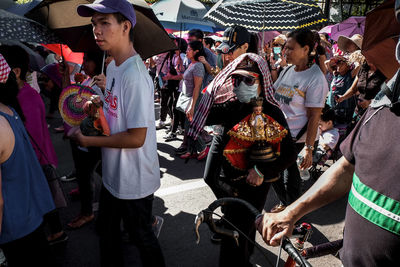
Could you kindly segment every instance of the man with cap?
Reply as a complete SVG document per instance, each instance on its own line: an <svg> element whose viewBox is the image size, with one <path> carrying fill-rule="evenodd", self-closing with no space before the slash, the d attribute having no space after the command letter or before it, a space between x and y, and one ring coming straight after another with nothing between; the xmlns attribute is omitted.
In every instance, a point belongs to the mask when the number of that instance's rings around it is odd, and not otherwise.
<svg viewBox="0 0 400 267"><path fill-rule="evenodd" d="M290 236L295 222L305 215L339 198L349 194L345 220L345 227L343 241L343 247L340 253L340 257L344 266L396 266L400 260L400 196L400 185L398 181L400 169L396 155L400 153L400 144L397 139L400 128L400 69L395 76L384 86L349 136L344 141L341 146L343 157L327 170L307 192L283 211L275 214L267 213L257 226L267 244L277 246L283 236ZM400 0L396 0L396 9L397 20L400 21ZM400 63L400 43L397 44L396 58Z"/></svg>
<svg viewBox="0 0 400 267"><path fill-rule="evenodd" d="M107 137L95 137L83 136L78 128L70 133L80 146L88 147L102 147L103 183L100 196L98 221L100 240L101 266L123 266L123 260L120 225L123 219L125 229L138 248L143 266L165 266L163 255L157 239L152 230L152 211L153 195L160 185L160 177L156 143L153 83L142 60L133 47L133 33L136 20L135 12L132 5L126 0L97 0L92 4L79 5L77 11L79 15L91 18L95 40L100 49L108 52L115 59L107 66L107 78L105 94L104 113L110 127L111 135Z"/></svg>
<svg viewBox="0 0 400 267"><path fill-rule="evenodd" d="M251 38L250 34L245 27L234 25L236 26L228 27L224 32L222 43L215 49L220 53L224 55L223 62L224 60L224 66L226 66L235 59L241 55L246 53L249 48Z"/></svg>

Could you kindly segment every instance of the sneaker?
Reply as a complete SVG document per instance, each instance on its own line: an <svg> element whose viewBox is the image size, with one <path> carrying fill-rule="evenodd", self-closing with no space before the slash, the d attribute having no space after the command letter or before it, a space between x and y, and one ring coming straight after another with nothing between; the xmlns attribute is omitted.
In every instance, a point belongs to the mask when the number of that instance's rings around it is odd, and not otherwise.
<svg viewBox="0 0 400 267"><path fill-rule="evenodd" d="M154 233L157 238L159 237L164 220L162 217L158 216L154 216L155 220L153 223L152 228Z"/></svg>
<svg viewBox="0 0 400 267"><path fill-rule="evenodd" d="M166 124L165 121L161 121L161 119L156 127L156 130L160 130L161 129L166 128Z"/></svg>
<svg viewBox="0 0 400 267"><path fill-rule="evenodd" d="M207 145L206 147L203 151L198 154L197 159L198 160L200 161L207 157L209 151L209 147Z"/></svg>
<svg viewBox="0 0 400 267"><path fill-rule="evenodd" d="M184 135L184 129L180 126L178 126L177 134L178 133L180 135Z"/></svg>
<svg viewBox="0 0 400 267"><path fill-rule="evenodd" d="M53 240L49 241L48 242L48 243L50 246L55 245L66 241L70 238L68 236L64 231L63 234L59 237Z"/></svg>
<svg viewBox="0 0 400 267"><path fill-rule="evenodd" d="M169 142L177 139L177 134L172 132L163 138L166 140L164 141Z"/></svg>
<svg viewBox="0 0 400 267"><path fill-rule="evenodd" d="M67 175L61 176L60 179L61 181L66 182L70 182L76 180L76 171L73 171Z"/></svg>

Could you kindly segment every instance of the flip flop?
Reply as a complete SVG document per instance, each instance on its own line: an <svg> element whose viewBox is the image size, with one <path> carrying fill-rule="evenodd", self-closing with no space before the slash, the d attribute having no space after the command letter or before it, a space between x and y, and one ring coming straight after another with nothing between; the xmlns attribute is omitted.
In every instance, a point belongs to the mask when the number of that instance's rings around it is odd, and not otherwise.
<svg viewBox="0 0 400 267"><path fill-rule="evenodd" d="M81 215L72 220L71 222L67 224L68 227L72 229L77 229L82 227L88 223L94 220L94 214L87 216L83 216Z"/></svg>

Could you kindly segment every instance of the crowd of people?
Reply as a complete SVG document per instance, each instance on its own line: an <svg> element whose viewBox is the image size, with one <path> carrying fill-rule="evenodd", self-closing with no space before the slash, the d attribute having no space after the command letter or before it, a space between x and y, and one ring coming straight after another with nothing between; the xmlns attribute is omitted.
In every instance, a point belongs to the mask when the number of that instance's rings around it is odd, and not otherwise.
<svg viewBox="0 0 400 267"><path fill-rule="evenodd" d="M154 193L160 186L156 131L165 131L165 142L178 140L178 135L183 135L183 141L174 153L183 161L192 160L205 161L204 180L217 198L234 197L244 199L262 212L271 187L275 192L280 202L256 224L244 207L232 205L222 209L223 217L215 224L228 229L232 227L226 221L233 222L250 240L241 235L238 241L220 234L213 234L211 240L221 244L219 266L252 266L250 259L257 229L268 245L278 245L283 235L289 235L295 223L305 214L350 192L344 236L344 247L341 259L345 266L382 266L397 262L400 245L399 192L395 182L398 166L386 157L397 152L396 132L398 116L399 78L386 76L361 54L363 35L340 36L336 43L329 36L305 28L286 32L264 43L244 27L235 25L226 29L221 40L208 36L199 29L189 30L188 40L169 34L177 49L150 58L144 61L134 49L133 35L136 18L132 5L127 0L118 0L119 6L113 6L114 0L98 0L93 4L80 5L77 10L80 16L91 17L95 39L100 50L86 52L81 66L69 63L39 46L32 48L42 55L47 64L39 73L30 69L28 53L18 45L0 45L0 205L0 246L10 266L55 265L48 247L69 240L57 210L67 205L56 171L58 162L46 118L53 118L59 107L59 99L63 89L75 84L91 87L99 98L89 103L100 103L92 113L105 124L100 127L92 121L89 127L96 128L95 134L88 134L85 127L73 127L66 121L54 130L63 133L71 148L74 170L60 180L70 181L76 178L81 207L80 213L66 226L77 230L94 220L92 179L95 171L102 177L102 183L97 220L102 266L123 266L121 231L125 231L138 248L143 266L166 266L162 250L157 239L163 219L152 214ZM328 160L340 146L343 156L318 179L311 189L303 194L302 173L322 159ZM155 102L160 104L159 121L155 121ZM377 163L387 164L390 168L375 168ZM49 104L46 108L42 97L48 98Z"/></svg>

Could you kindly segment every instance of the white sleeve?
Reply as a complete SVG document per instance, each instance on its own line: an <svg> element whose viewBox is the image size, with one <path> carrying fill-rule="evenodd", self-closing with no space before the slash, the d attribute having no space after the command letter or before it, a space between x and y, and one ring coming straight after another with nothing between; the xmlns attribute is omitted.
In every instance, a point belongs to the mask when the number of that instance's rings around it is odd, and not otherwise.
<svg viewBox="0 0 400 267"><path fill-rule="evenodd" d="M326 79L321 72L321 75L315 75L309 86L309 88L307 88L305 100L305 107L316 108L323 108L325 105L326 99L329 89Z"/></svg>
<svg viewBox="0 0 400 267"><path fill-rule="evenodd" d="M339 135L335 135L334 133L330 132L325 132L322 134L323 140L323 144L329 146L333 151L338 143Z"/></svg>
<svg viewBox="0 0 400 267"><path fill-rule="evenodd" d="M123 81L123 85L125 89L123 96L124 96L123 102L122 104L125 116L126 125L127 129L140 128L146 128L150 126L149 123L150 122L149 117L153 113L148 110L153 108L152 96L154 89L152 83L148 81L145 73L141 73L140 72L134 75L128 77L124 77Z"/></svg>

